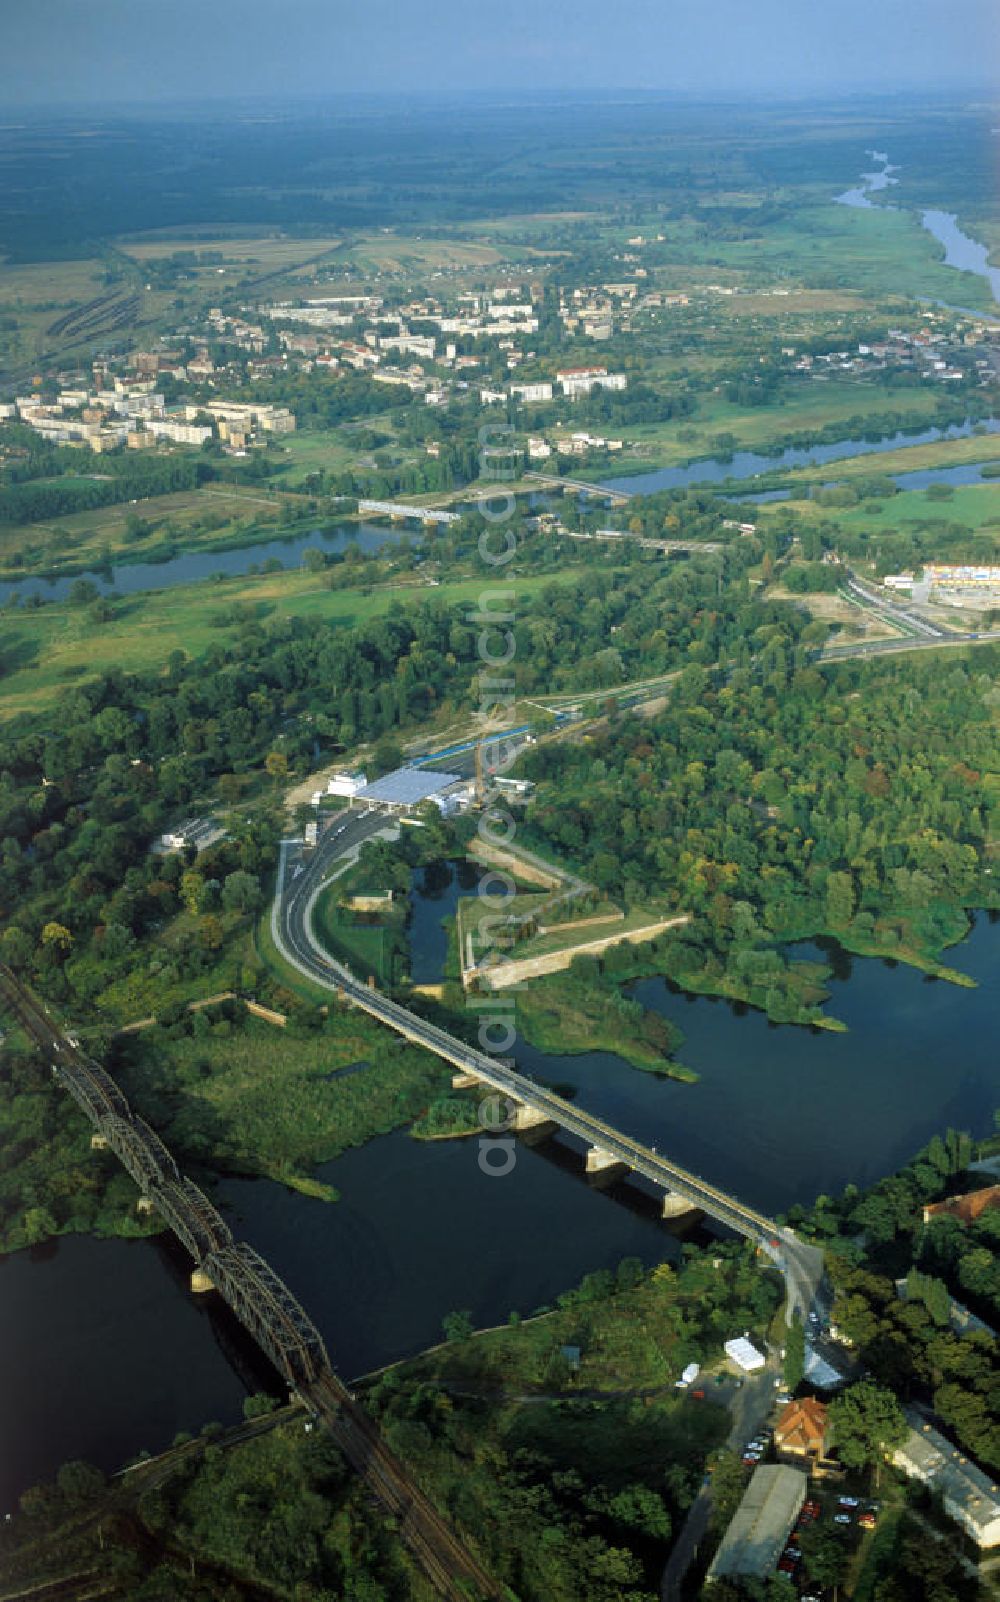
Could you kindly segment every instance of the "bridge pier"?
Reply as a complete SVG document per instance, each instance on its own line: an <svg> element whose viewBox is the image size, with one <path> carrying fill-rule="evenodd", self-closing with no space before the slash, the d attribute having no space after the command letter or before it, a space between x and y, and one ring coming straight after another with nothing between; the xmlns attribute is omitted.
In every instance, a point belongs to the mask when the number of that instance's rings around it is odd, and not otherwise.
<svg viewBox="0 0 1000 1602"><path fill-rule="evenodd" d="M663 1196L661 1214L662 1219L673 1219L702 1211L689 1200L675 1192L667 1190Z"/></svg>
<svg viewBox="0 0 1000 1602"><path fill-rule="evenodd" d="M517 1132L524 1132L540 1129L546 1126L556 1127L555 1123L546 1113L525 1103L516 1103L513 1124L513 1129Z"/></svg>
<svg viewBox="0 0 1000 1602"><path fill-rule="evenodd" d="M140 1195L137 1200L136 1205L136 1211L141 1216L148 1216L154 1212L154 1203L152 1199L145 1195Z"/></svg>
<svg viewBox="0 0 1000 1602"><path fill-rule="evenodd" d="M211 1278L203 1268L197 1267L192 1272L190 1279L190 1289L192 1293L203 1294L213 1291L215 1286Z"/></svg>
<svg viewBox="0 0 1000 1602"><path fill-rule="evenodd" d="M585 1170L588 1175L604 1174L617 1169L627 1169L628 1165L624 1161L613 1154L599 1147L594 1146L587 1149Z"/></svg>
<svg viewBox="0 0 1000 1602"><path fill-rule="evenodd" d="M93 1133L90 1138L90 1149L93 1151L104 1151L108 1149L109 1144L106 1136L100 1133Z"/></svg>

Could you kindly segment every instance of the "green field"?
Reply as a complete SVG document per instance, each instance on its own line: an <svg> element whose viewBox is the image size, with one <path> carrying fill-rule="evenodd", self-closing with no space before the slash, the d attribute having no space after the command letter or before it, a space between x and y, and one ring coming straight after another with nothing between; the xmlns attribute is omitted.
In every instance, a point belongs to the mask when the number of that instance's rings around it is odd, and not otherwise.
<svg viewBox="0 0 1000 1602"><path fill-rule="evenodd" d="M984 279L943 266L944 251L919 222L916 212L877 207L867 210L837 205L804 188L797 191L802 200L762 232L751 232L742 240L710 238L702 242L694 222L670 231L670 242L676 241L678 259L692 265L718 266L743 272L751 284L785 280L790 284L825 289L847 289L872 297L897 296L926 297L991 312L996 308Z"/></svg>
<svg viewBox="0 0 1000 1602"><path fill-rule="evenodd" d="M196 657L209 649L230 646L245 622L300 617L335 628L351 628L385 612L394 602L406 606L430 602L451 607L478 601L485 585L483 577L440 584L384 584L368 590L330 590L312 573L298 571L234 578L136 595L115 605L115 616L95 630L86 609L56 603L34 610L23 608L6 610L0 652L0 718L47 705L70 685L115 667L130 672L163 668L172 650ZM555 574L533 575L517 581L518 593L529 594L554 582L570 582L582 571L570 566Z"/></svg>
<svg viewBox="0 0 1000 1602"><path fill-rule="evenodd" d="M228 544L240 536L247 540L273 537L280 526L305 507L301 500L274 490L215 485L145 499L134 506L122 504L70 514L47 521L20 525L0 524L0 570L16 578L31 572L54 574L97 566L106 560L149 561L182 543L184 550ZM128 520L138 515L149 528L133 537L128 530Z"/></svg>
<svg viewBox="0 0 1000 1602"><path fill-rule="evenodd" d="M868 499L853 507L824 507L809 499L775 503L768 511L776 514L778 510L802 519L812 520L820 518L834 522L846 532L888 533L910 525L931 523L948 524L974 531L986 528L994 529L1000 540L1000 482L954 487L951 497L941 500L929 498L926 490L902 490L892 497Z"/></svg>
<svg viewBox="0 0 1000 1602"><path fill-rule="evenodd" d="M937 396L928 389L894 388L833 379L808 381L795 387L780 404L756 407L739 407L714 394L700 399L698 412L693 419L676 418L662 423L627 425L622 430L629 444L639 446L621 454L622 468L604 469L601 476L608 477L631 466L670 466L717 453L716 436L721 433L733 435L738 449L763 449L793 433L818 431L831 425L854 424L866 413L906 413L917 426L934 421Z"/></svg>
<svg viewBox="0 0 1000 1602"><path fill-rule="evenodd" d="M1000 458L1000 434L983 433L966 438L943 440L900 448L875 455L860 456L830 464L822 470L825 479L833 468L838 482L896 475L909 472L987 462ZM816 468L794 469L782 478L786 483L793 484L816 481Z"/></svg>
<svg viewBox="0 0 1000 1602"><path fill-rule="evenodd" d="M929 499L925 490L906 490L885 501L868 502L857 508L836 513L837 519L846 529L866 528L876 532L881 528L897 527L906 523L937 521L963 525L971 531L992 525L1000 536L1000 483L955 487L952 496L946 500ZM878 505L884 509L873 517L871 508Z"/></svg>

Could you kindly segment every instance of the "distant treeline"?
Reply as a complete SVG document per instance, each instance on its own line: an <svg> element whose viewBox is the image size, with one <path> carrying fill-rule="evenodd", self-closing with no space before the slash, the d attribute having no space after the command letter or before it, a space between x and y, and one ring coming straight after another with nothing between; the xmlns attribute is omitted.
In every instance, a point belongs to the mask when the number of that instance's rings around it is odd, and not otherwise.
<svg viewBox="0 0 1000 1602"><path fill-rule="evenodd" d="M46 520L61 515L194 488L214 476L208 462L177 458L116 460L110 457L101 476L87 477L64 476L52 481L15 484L0 489L0 524L19 524Z"/></svg>

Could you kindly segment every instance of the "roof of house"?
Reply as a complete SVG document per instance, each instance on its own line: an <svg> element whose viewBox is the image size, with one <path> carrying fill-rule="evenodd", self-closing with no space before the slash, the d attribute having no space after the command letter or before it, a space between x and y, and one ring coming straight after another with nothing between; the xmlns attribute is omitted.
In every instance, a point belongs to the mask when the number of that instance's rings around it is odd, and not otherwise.
<svg viewBox="0 0 1000 1602"><path fill-rule="evenodd" d="M813 1454L820 1454L824 1451L827 1425L827 1406L814 1397L807 1397L800 1400L792 1400L784 1407L775 1425L774 1435L775 1443L779 1448Z"/></svg>
<svg viewBox="0 0 1000 1602"><path fill-rule="evenodd" d="M1000 1518L1000 1491L996 1482L970 1461L948 1440L930 1425L916 1409L906 1408L905 1412L910 1431L906 1441L892 1454L895 1464L929 1484L943 1496L947 1511L957 1511L971 1525L979 1529L986 1529Z"/></svg>
<svg viewBox="0 0 1000 1602"><path fill-rule="evenodd" d="M772 1572L792 1526L805 1498L809 1478L802 1470L779 1465L762 1465L755 1470L743 1499L720 1544L709 1571L709 1578L719 1579L729 1576L752 1576L764 1578Z"/></svg>
<svg viewBox="0 0 1000 1602"><path fill-rule="evenodd" d="M946 1198L940 1202L930 1204L924 1208L925 1217L946 1216L956 1217L962 1223L973 1223L987 1210L1000 1205L1000 1185L995 1185L965 1194Z"/></svg>

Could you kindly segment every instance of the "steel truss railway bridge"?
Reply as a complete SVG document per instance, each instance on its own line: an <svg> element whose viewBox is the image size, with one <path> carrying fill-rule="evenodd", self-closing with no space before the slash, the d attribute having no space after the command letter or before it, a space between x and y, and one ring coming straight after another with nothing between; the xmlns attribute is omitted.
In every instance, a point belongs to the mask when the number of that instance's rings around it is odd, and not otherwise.
<svg viewBox="0 0 1000 1602"><path fill-rule="evenodd" d="M68 1091L93 1126L92 1146L112 1151L137 1185L141 1210L157 1212L190 1254L195 1264L194 1284L216 1290L289 1386L323 1422L353 1468L362 1475L386 1511L396 1520L398 1532L440 1595L450 1602L504 1602L510 1593L491 1580L381 1438L377 1426L334 1373L322 1337L301 1305L272 1268L249 1244L235 1240L228 1225L202 1191L182 1173L172 1154L149 1125L132 1110L126 1096L107 1072L87 1058L73 1037L59 1030L40 1001L6 968L0 965L0 998L50 1061L55 1080Z"/></svg>

